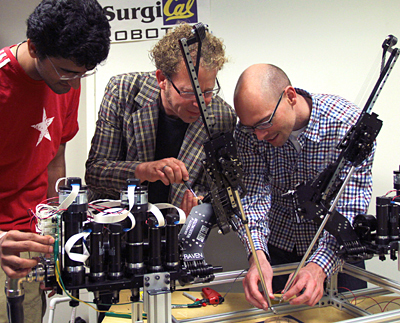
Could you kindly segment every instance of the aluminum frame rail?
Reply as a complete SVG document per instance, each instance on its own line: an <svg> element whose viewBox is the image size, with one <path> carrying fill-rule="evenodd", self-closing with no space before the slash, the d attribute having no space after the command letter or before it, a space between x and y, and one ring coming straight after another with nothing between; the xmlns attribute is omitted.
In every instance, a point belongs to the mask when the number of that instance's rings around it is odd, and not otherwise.
<svg viewBox="0 0 400 323"><path fill-rule="evenodd" d="M342 268L342 272L358 278L380 287L362 289L352 292L338 293L337 288L337 275L334 275L328 285L324 295L316 306L321 308L330 306L356 317L351 319L340 321L342 323L357 323L361 322L365 323L380 322L400 322L400 309L387 312L374 314L349 302L349 299L362 296L375 297L393 293L400 294L400 282L387 278L349 264L345 263ZM275 315L270 311L266 311L255 308L250 309L223 313L195 318L190 319L178 320L174 318L173 322L182 323L193 323L200 322L204 323L213 322L242 322L247 320L272 317ZM243 280L248 271L233 271L214 274L216 275L214 281L204 284L196 284L181 286L177 286L176 290L187 288L203 287L235 282ZM281 304L274 304L275 309L279 315L284 315L301 311L313 308L306 305L294 306L287 303ZM275 276L292 273L297 267L298 263L291 264L272 266Z"/></svg>

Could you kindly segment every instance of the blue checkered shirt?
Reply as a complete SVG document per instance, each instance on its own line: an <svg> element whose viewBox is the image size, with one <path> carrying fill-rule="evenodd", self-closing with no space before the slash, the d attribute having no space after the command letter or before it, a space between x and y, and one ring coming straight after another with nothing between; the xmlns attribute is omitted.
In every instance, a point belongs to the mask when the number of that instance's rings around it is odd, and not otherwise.
<svg viewBox="0 0 400 323"><path fill-rule="evenodd" d="M339 157L340 152L336 147L352 125L356 122L361 111L357 106L338 96L322 94L310 94L297 88L298 93L312 96L312 109L310 119L306 129L297 137L301 148L298 153L290 139L281 147L274 147L266 141L258 141L255 134L242 133L237 127L235 133L240 158L244 166L244 183L248 191L246 196L242 200L244 209L249 221L249 226L256 250L262 250L268 254L267 243L289 252L293 251L295 247L299 256L305 253L318 229L318 225L307 219L297 219L292 200L281 196L294 188L297 184L314 178ZM372 192L372 177L371 170L375 149L375 145L373 150L365 161L355 170L338 203L337 210L341 213L352 223L356 215L367 211ZM335 237L324 231L307 262L311 261L317 263L329 277L339 268L342 262L336 254L338 246ZM238 231L240 238L246 247L249 256L251 251L243 226ZM343 180L350 168L348 163L339 175Z"/></svg>

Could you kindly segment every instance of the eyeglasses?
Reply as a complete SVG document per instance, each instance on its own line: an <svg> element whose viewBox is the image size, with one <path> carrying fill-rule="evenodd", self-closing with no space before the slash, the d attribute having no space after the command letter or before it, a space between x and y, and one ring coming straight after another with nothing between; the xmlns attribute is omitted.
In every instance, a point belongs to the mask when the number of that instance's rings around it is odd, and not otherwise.
<svg viewBox="0 0 400 323"><path fill-rule="evenodd" d="M195 93L193 92L180 91L175 85L169 76L167 76L165 77L169 80L176 91L183 99L192 100L195 98ZM220 90L220 86L217 78L216 81L217 86L215 89L203 92L203 96L207 99L215 97L219 92Z"/></svg>
<svg viewBox="0 0 400 323"><path fill-rule="evenodd" d="M257 130L264 130L269 128L273 125L271 121L272 121L273 118L280 103L284 93L286 92L284 91L283 91L280 96L278 101L271 115L267 121L261 121L257 124L254 126L247 126L240 123L239 124L239 130L246 133L254 133L256 129Z"/></svg>
<svg viewBox="0 0 400 323"><path fill-rule="evenodd" d="M97 72L97 68L95 68L92 70L85 72L87 73L81 74L77 74L73 76L70 76L60 75L52 61L49 56L46 56L49 60L53 68L59 77L60 80L63 81L67 81L74 80L80 78L84 78L92 75L96 73Z"/></svg>

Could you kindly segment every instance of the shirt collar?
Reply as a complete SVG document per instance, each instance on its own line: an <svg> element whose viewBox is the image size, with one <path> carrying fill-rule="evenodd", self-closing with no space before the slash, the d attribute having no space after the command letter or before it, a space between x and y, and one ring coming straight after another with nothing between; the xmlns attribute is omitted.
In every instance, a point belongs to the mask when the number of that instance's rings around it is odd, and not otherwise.
<svg viewBox="0 0 400 323"><path fill-rule="evenodd" d="M321 113L321 112L318 101L316 101L312 94L302 89L296 88L295 89L297 94L298 94L306 98L310 98L312 101L312 106L311 110L310 119L308 123L304 132L303 133L299 135L299 138L303 136L303 135L308 139L312 141L318 142L320 141L319 128L319 121Z"/></svg>
<svg viewBox="0 0 400 323"><path fill-rule="evenodd" d="M139 93L135 96L135 101L141 106L151 105L159 103L157 101L160 96L161 89L160 88L158 84L157 79L155 75L155 70L154 72L148 73L143 73L141 81L143 82L141 86L140 87Z"/></svg>

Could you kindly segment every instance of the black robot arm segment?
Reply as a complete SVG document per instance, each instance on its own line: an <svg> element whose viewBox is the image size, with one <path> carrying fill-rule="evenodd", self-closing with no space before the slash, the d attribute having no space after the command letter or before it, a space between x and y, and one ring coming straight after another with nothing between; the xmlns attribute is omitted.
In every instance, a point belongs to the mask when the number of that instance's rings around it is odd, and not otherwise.
<svg viewBox="0 0 400 323"><path fill-rule="evenodd" d="M179 234L179 241L182 251L182 267L188 271L188 276L184 278L183 282L186 283L185 279L189 278L194 279L194 282L208 282L214 280L214 273L216 269L206 263L205 260L203 250L204 246L212 227L215 223L214 211L210 203L203 203L194 207L193 207L188 217Z"/></svg>
<svg viewBox="0 0 400 323"><path fill-rule="evenodd" d="M210 188L210 197L217 224L221 233L225 234L229 232L230 228L237 230L239 218L245 227L256 265L258 271L260 276L261 283L269 308L274 312L263 276L249 228L247 219L242 206L239 191L241 189L243 196L246 192L242 180L242 166L237 156L236 144L232 133L213 133L212 126L198 80L197 70L200 60L200 55L202 36L205 28L201 23L194 26L196 39L199 43L196 68L193 63L188 46L188 41L184 38L180 40L180 43L183 56L201 114L206 132L209 138L209 140L203 144L206 157L203 164Z"/></svg>
<svg viewBox="0 0 400 323"><path fill-rule="evenodd" d="M201 52L201 41L205 38L206 34L206 27L201 23L197 23L193 28L194 36L188 39L183 38L179 41L184 60L192 85L200 112L203 119L206 132L210 139L213 135L212 130L212 126L210 123L210 119L204 97L202 92L200 86L198 79L198 70L200 62ZM196 66L193 64L193 60L189 48L189 46L197 42L198 44Z"/></svg>
<svg viewBox="0 0 400 323"><path fill-rule="evenodd" d="M395 197L381 196L376 197L376 217L370 215L360 214L355 218L354 225L354 229L362 244L366 247L366 251L369 256L365 258L370 258L374 255L379 255L380 260L386 260L386 254L390 254L390 257L393 261L397 259L396 253L399 249L400 233L400 195L398 177L399 172L394 170L394 186L396 193ZM348 260L348 254L344 253L343 257Z"/></svg>
<svg viewBox="0 0 400 323"><path fill-rule="evenodd" d="M370 112L376 101L399 55L399 50L391 47L398 41L394 36L389 36L384 42L382 46L384 49L384 58L386 52L392 53L386 63L382 66L380 75L355 125L350 128L346 135L339 144L337 148L341 150L340 154L336 161L330 165L314 179L297 185L295 191L288 195L293 195L295 209L299 215L320 224L325 217L329 215L331 218L326 222L325 229L330 233L335 236L340 246L340 253L346 258L367 258L366 249L360 241L351 224L345 217L335 210L329 211L333 199L337 200L344 188L343 181L339 176L346 165L353 170L363 162L371 152L373 148L374 142L382 126L382 121L378 119L378 115Z"/></svg>
<svg viewBox="0 0 400 323"><path fill-rule="evenodd" d="M240 212L237 199L234 191L240 189L245 195L245 188L241 181L242 175L242 166L237 156L236 144L232 133L213 133L212 129L213 125L210 120L204 98L199 84L197 72L201 50L201 42L206 36L206 28L202 23L198 23L193 27L195 35L188 39L184 38L180 40L180 44L184 59L201 114L206 132L209 138L204 144L204 150L207 158L202 162L210 188L210 193L209 197L210 201L213 206L217 224L222 233L225 234L229 232L231 227L236 231L237 225L237 219L235 215L240 216ZM193 44L198 41L197 61L195 67L189 49L189 45ZM205 201L209 200L206 197Z"/></svg>
<svg viewBox="0 0 400 323"><path fill-rule="evenodd" d="M241 179L242 177L242 165L237 156L236 143L231 133L225 133L205 143L204 148L206 154L206 158L203 163L207 178L211 188L210 194L211 196L211 202L214 208L217 224L222 233L225 234L229 232L232 227L236 232L238 225L236 215L240 215L238 203L241 203L236 198L234 192L240 188L245 195L245 189Z"/></svg>
<svg viewBox="0 0 400 323"><path fill-rule="evenodd" d="M366 248L360 242L357 235L353 229L352 225L348 219L336 210L335 209L325 226L326 230L335 237L340 247L339 248L341 254L346 254L354 260L364 259L367 258L366 253ZM320 226L325 216L329 211L323 203L316 203L310 195L313 191L311 186L307 187L308 183L303 183L298 186L296 193L297 198L296 202L298 206L297 212L300 217L311 220Z"/></svg>

